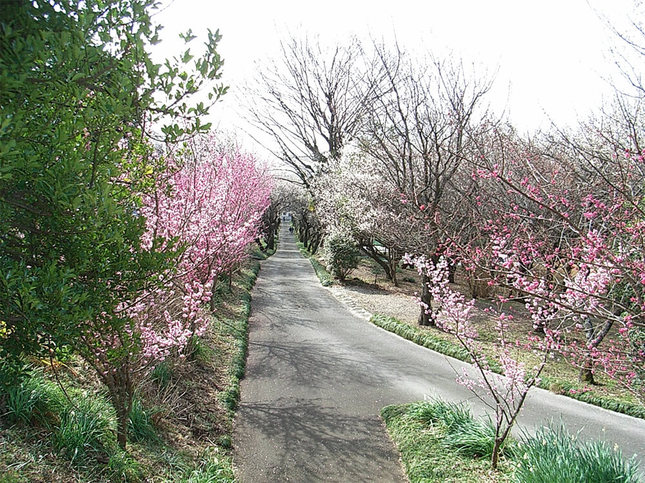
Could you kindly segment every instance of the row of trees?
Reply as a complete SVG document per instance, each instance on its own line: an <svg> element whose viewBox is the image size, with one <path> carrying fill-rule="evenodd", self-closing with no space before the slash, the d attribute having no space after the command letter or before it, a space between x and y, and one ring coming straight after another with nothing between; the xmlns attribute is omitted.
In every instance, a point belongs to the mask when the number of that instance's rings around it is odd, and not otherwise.
<svg viewBox="0 0 645 483"><path fill-rule="evenodd" d="M253 114L262 128L278 140L276 155L289 164L305 189L296 222L302 239L315 250L323 237L342 233L380 264L389 278L396 284L396 267L405 253L420 263L423 278L419 324L444 327L452 297L446 296L437 267L443 267L449 280L460 265L474 297L495 297L502 302L515 298L524 302L542 340L541 351L558 351L581 369L582 378L592 383L594 372L601 370L644 399L645 319L644 198L643 89L637 69L623 68L632 87L628 92L617 91L614 102L575 129L565 130L554 126L551 132L520 135L509 123L493 115L486 101L493 81L456 61L412 59L402 51L375 44L366 49L357 41L325 52L307 40L285 43L283 50L284 75L278 78L263 75L260 80L264 103L255 104ZM637 23L627 45L642 56L643 29ZM441 304L432 301L441 293Z"/></svg>
<svg viewBox="0 0 645 483"><path fill-rule="evenodd" d="M164 358L189 356L192 341L205 330L211 315L205 310L219 277L228 273L246 256L248 246L260 236L263 215L270 202L272 181L254 158L230 144L204 134L209 128L200 121L211 106L189 100L203 87L210 86L209 100L214 103L227 89L218 83L222 62L216 50L220 35L210 32L202 55L194 56L188 48L181 57L160 65L150 59L147 49L159 39L150 17L156 3L152 0L70 1L5 2L0 13L0 303L0 374L4 384L14 384L29 357L52 359L71 352L85 360L106 387L118 418L118 443L125 449L128 419L134 391L142 376Z"/></svg>

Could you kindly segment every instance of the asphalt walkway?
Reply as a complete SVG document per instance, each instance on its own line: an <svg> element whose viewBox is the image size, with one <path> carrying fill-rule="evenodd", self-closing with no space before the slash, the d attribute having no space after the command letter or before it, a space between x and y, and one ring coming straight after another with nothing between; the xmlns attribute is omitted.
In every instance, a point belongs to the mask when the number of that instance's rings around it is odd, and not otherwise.
<svg viewBox="0 0 645 483"><path fill-rule="evenodd" d="M388 404L408 402L433 397L454 401L469 400L476 414L481 414L487 409L467 389L455 382L456 370L460 373L464 364L416 345L376 327L354 315L327 290L322 288L308 260L300 255L293 237L285 227L282 231L280 247L274 256L264 262L253 295L246 378L242 381L240 405L234 430L234 459L238 479L243 482L324 481L352 482L367 481L405 481L396 452L379 417L379 410ZM530 430L552 421L564 423L571 432L579 431L582 438L602 439L621 446L625 455L635 454L645 461L645 421L614 413L541 390L532 390L520 419L520 425Z"/></svg>

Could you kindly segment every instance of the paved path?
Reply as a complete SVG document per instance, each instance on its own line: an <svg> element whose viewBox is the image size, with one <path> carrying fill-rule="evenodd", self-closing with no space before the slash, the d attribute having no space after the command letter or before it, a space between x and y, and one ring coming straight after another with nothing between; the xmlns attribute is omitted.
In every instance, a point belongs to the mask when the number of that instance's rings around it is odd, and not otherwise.
<svg viewBox="0 0 645 483"><path fill-rule="evenodd" d="M243 482L288 481L300 482L315 481L404 481L397 455L378 416L382 406L438 396L451 400L469 400L478 415L485 410L468 390L455 383L455 370L460 372L463 364L418 346L376 327L353 315L326 290L321 287L308 260L300 256L291 234L283 228L279 251L264 264L253 294L247 374L241 385L241 400L234 431L234 459L239 480ZM621 445L625 454L636 454L645 461L645 421L613 413L541 390L534 390L530 395L519 423L530 430L551 420L564 422L571 431L581 430L581 437L601 439Z"/></svg>

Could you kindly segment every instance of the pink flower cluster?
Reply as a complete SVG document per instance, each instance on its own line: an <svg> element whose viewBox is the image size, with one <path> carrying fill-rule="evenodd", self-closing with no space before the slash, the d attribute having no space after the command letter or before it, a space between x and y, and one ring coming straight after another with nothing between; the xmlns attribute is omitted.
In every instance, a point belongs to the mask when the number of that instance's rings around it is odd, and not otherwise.
<svg viewBox="0 0 645 483"><path fill-rule="evenodd" d="M190 150L179 151L180 155L169 158L170 176L158 180L157 190L145 198L141 211L147 222L147 231L143 241L150 248L161 240L166 246L177 240L182 248L177 263L177 272L172 274L164 287L142 295L144 309L131 314L139 323L144 358L162 360L174 350L181 352L191 337L203 335L209 321L204 305L210 300L219 276L230 272L245 259L249 245L259 236L262 215L269 205L272 182L253 156L243 153L238 148L222 146L214 136L196 140Z"/></svg>

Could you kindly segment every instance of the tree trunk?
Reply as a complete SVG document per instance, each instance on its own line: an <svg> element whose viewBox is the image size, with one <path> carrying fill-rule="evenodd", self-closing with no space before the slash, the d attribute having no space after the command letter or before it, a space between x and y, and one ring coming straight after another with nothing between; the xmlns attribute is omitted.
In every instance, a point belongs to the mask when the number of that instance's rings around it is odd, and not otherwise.
<svg viewBox="0 0 645 483"><path fill-rule="evenodd" d="M457 266L457 265L452 258L448 258L448 282L454 285L455 281L455 277Z"/></svg>
<svg viewBox="0 0 645 483"><path fill-rule="evenodd" d="M499 456L500 451L502 442L504 441L499 438L495 438L494 446L493 448L491 461L491 465L492 469L496 470L498 466Z"/></svg>
<svg viewBox="0 0 645 483"><path fill-rule="evenodd" d="M418 322L419 326L437 326L431 309L432 297L429 286L430 280L431 280L429 276L423 273L422 285L422 289L421 300L422 304Z"/></svg>
<svg viewBox="0 0 645 483"><path fill-rule="evenodd" d="M392 266L390 263L390 271L391 275L390 276L391 280L395 287L399 287L398 277L397 274L396 269L396 265Z"/></svg>
<svg viewBox="0 0 645 483"><path fill-rule="evenodd" d="M380 265L384 271L387 279L392 281L395 286L398 287L398 281L396 271L396 266L398 262L394 258L390 249L388 249L388 255L385 259L379 252L375 250L371 242L363 242L360 246L363 252L370 258Z"/></svg>
<svg viewBox="0 0 645 483"><path fill-rule="evenodd" d="M579 378L581 382L582 382L594 385L595 384L595 380L593 372L593 362L590 355L587 356L580 370Z"/></svg>
<svg viewBox="0 0 645 483"><path fill-rule="evenodd" d="M216 308L216 290L218 282L218 275L216 275L213 280L211 297L209 303L209 307L212 313L213 312L214 312Z"/></svg>
<svg viewBox="0 0 645 483"><path fill-rule="evenodd" d="M129 417L132 403L133 392L132 383L130 377L130 369L128 361L124 361L120 366L114 368L113 374L109 375L107 379L104 379L108 388L110 400L115 410L117 418L117 441L119 446L122 450L126 450L127 442Z"/></svg>
<svg viewBox="0 0 645 483"><path fill-rule="evenodd" d="M275 247L275 233L272 226L267 235L266 246L266 250L264 251L273 250Z"/></svg>
<svg viewBox="0 0 645 483"><path fill-rule="evenodd" d="M129 416L129 411L126 412L123 408L119 408L117 412L117 441L120 448L125 451L127 446L127 435Z"/></svg>

